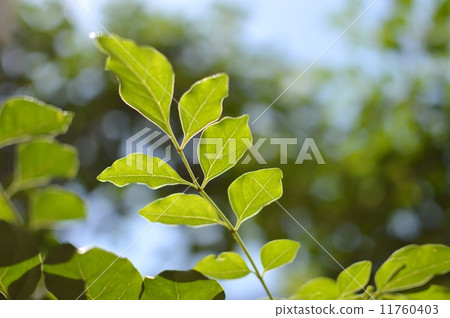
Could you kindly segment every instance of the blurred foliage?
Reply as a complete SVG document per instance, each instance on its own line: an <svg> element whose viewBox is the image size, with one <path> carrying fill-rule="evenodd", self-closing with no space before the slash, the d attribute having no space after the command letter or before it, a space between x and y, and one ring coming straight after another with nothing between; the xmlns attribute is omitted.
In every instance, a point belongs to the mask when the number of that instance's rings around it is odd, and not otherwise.
<svg viewBox="0 0 450 318"><path fill-rule="evenodd" d="M375 269L396 249L407 244L439 243L450 244L450 81L448 71L450 67L450 0L422 1L395 0L390 2L383 15L373 28L354 28L345 35L352 40L348 64L323 67L314 66L251 127L255 137L298 137L300 146L290 146L288 165L282 165L285 191L280 203L301 223L345 266L363 259L373 259ZM58 1L37 3L24 1L17 2L14 12L16 19L10 40L1 46L0 101L12 95L27 94L76 113L71 130L60 139L79 148L81 168L77 180L88 192L100 185L95 177L117 158L124 155L125 139L147 125L132 109L124 106L117 93L114 76L103 71L104 61L87 37L87 33L78 26L72 12ZM253 121L303 70L309 61L294 68L271 48L249 50L238 35L246 14L224 5L215 5L201 21L151 12L137 1L110 1L102 11L102 23L110 31L157 48L172 61L177 74L175 98L179 99L194 81L217 72L227 72L230 77L230 96L224 103L224 115L250 114ZM300 282L318 274L335 277L341 270L277 205L268 206L263 217L254 218L261 228L249 227L245 230L260 241L287 237L302 242L301 261L294 263L286 287L290 292L296 290ZM210 182L210 191L220 206L226 206L226 193L222 190L238 176L256 167L253 159L249 165L238 165L219 182ZM308 161L301 165L294 165L303 138L314 138L327 164L322 166ZM0 150L0 182L7 183L12 179L13 151L9 148ZM123 190L111 186L107 193L120 214L137 213L126 209ZM278 148L267 141L260 150L270 167L278 165ZM234 244L232 238L224 233L223 246L193 245L192 251L230 249ZM349 9L336 20L341 30L360 12L349 4ZM356 58L364 49L369 51L359 64ZM21 205L20 195L15 204ZM178 171L184 170L178 162Z"/></svg>

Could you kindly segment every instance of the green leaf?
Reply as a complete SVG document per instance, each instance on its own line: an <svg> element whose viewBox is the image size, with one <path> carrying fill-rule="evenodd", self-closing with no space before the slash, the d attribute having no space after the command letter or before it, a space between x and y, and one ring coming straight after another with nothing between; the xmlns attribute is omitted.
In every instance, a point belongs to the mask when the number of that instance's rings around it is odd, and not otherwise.
<svg viewBox="0 0 450 318"><path fill-rule="evenodd" d="M208 77L194 83L190 89L181 97L179 105L179 113L184 135L182 147L195 135L211 123L219 119L222 112L222 102L228 95L228 76L223 73Z"/></svg>
<svg viewBox="0 0 450 318"><path fill-rule="evenodd" d="M0 220L3 220L7 222L12 223L15 221L15 212L6 197L1 186L0 187Z"/></svg>
<svg viewBox="0 0 450 318"><path fill-rule="evenodd" d="M107 168L98 176L97 180L104 182L110 182L120 187L133 183L145 184L151 188L156 189L167 185L182 184L190 185L190 183L180 177L178 173L168 164L159 158L157 157L150 157L144 154L136 153L127 156L114 162L112 166Z"/></svg>
<svg viewBox="0 0 450 318"><path fill-rule="evenodd" d="M144 288L141 298L143 300L222 300L226 298L223 289L217 281L211 280L194 270L189 271L164 271L154 278L146 277L143 284Z"/></svg>
<svg viewBox="0 0 450 318"><path fill-rule="evenodd" d="M14 186L22 188L31 187L48 183L52 178L63 178L68 179L72 178L76 175L79 166L76 149L69 145L59 143L55 141L45 140L36 140L28 143L19 145L17 153L17 162L16 164Z"/></svg>
<svg viewBox="0 0 450 318"><path fill-rule="evenodd" d="M372 263L369 261L362 261L354 264L350 266L340 273L337 279L337 286L339 290L339 297L343 298L353 294L364 288L368 283L370 278Z"/></svg>
<svg viewBox="0 0 450 318"><path fill-rule="evenodd" d="M217 256L217 259L215 255L209 255L202 259L195 265L194 269L207 276L212 277L218 279L234 279L243 277L249 274L250 271L245 262L240 255L234 252L224 252Z"/></svg>
<svg viewBox="0 0 450 318"><path fill-rule="evenodd" d="M300 247L300 243L291 240L285 239L280 239L271 241L266 244L261 248L260 255L261 261L264 268L264 273L270 270L292 262L295 258L298 250Z"/></svg>
<svg viewBox="0 0 450 318"><path fill-rule="evenodd" d="M443 286L435 285L430 285L428 288L420 291L413 292L402 294L386 294L382 295L382 299L391 300L450 300L450 290Z"/></svg>
<svg viewBox="0 0 450 318"><path fill-rule="evenodd" d="M118 257L114 254L98 248L91 249L84 253L80 252L76 248L69 244L64 244L51 251L44 263L44 267L45 283L48 290L58 299L92 299L115 300L123 299L134 300L139 299L142 285L142 277L132 264L126 259Z"/></svg>
<svg viewBox="0 0 450 318"><path fill-rule="evenodd" d="M139 211L140 214L152 222L157 222L167 224L179 224L193 226L199 226L213 224L222 224L222 222L213 208L206 200L199 196L180 193L176 193L164 198L154 201Z"/></svg>
<svg viewBox="0 0 450 318"><path fill-rule="evenodd" d="M41 259L38 248L32 238L23 230L17 228L5 222L0 220L0 300L2 295L8 299L27 299L35 290L41 276Z"/></svg>
<svg viewBox="0 0 450 318"><path fill-rule="evenodd" d="M120 83L120 95L124 102L139 112L166 132L171 132L169 120L170 110L170 105L172 100L174 85L174 74L170 63L165 56L155 49L151 47L145 47L136 45L133 41L121 38L115 35L110 36L102 35L97 38L97 43L101 50L109 56L106 65L106 69L115 72L119 79Z"/></svg>
<svg viewBox="0 0 450 318"><path fill-rule="evenodd" d="M421 286L431 280L434 276L446 274L450 271L450 247L444 245L434 244L426 245L410 245L400 249L393 253L385 263L380 267L375 276L375 282L378 290L385 293L399 291L416 287Z"/></svg>
<svg viewBox="0 0 450 318"><path fill-rule="evenodd" d="M339 292L335 281L332 279L324 277L320 277L309 281L300 287L298 291L291 297L292 299L311 300L337 300Z"/></svg>
<svg viewBox="0 0 450 318"><path fill-rule="evenodd" d="M32 193L30 197L30 223L34 226L47 226L59 221L74 220L84 218L86 214L86 207L82 199L76 194L58 186L52 186L44 189L37 190Z"/></svg>
<svg viewBox="0 0 450 318"><path fill-rule="evenodd" d="M45 104L35 99L28 97L18 97L7 100L0 109L0 147L26 141L35 136L49 135L53 136L65 133L70 125L73 117L73 113L64 111L53 106Z"/></svg>
<svg viewBox="0 0 450 318"><path fill-rule="evenodd" d="M205 177L202 186L203 187L211 180L234 166L243 155L248 148L251 147L252 138L250 129L248 125L248 115L235 118L227 117L205 129L202 134L198 149L198 154L201 167Z"/></svg>
<svg viewBox="0 0 450 318"><path fill-rule="evenodd" d="M281 197L283 192L282 183L283 174L281 170L277 168L271 168L254 171L244 174L235 180L228 189L228 195L230 203L238 219L237 221L236 228L239 228L240 224L249 218L255 215L265 206L275 201Z"/></svg>

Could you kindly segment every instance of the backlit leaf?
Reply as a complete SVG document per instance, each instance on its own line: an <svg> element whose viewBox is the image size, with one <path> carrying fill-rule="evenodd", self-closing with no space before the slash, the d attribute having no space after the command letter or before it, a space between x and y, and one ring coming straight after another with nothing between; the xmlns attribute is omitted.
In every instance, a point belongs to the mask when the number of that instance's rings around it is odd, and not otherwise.
<svg viewBox="0 0 450 318"><path fill-rule="evenodd" d="M207 276L212 277L218 279L234 279L246 276L250 273L250 271L247 266L247 265L240 255L234 252L224 252L217 256L213 255L209 255L204 258L197 263L194 268L196 270Z"/></svg>
<svg viewBox="0 0 450 318"><path fill-rule="evenodd" d="M265 272L270 270L287 264L291 262L295 259L297 252L300 247L300 243L291 240L285 239L280 239L271 241L266 244L261 248L260 255L261 261Z"/></svg>
<svg viewBox="0 0 450 318"><path fill-rule="evenodd" d="M128 260L123 258L119 258L114 254L98 248L93 248L83 253L69 244L64 244L51 251L44 263L45 284L48 290L58 299L94 299L117 300L122 299L135 300L139 299L143 280L140 274Z"/></svg>
<svg viewBox="0 0 450 318"><path fill-rule="evenodd" d="M375 276L375 282L378 290L384 292L392 292L399 291L416 287L423 285L437 275L442 275L450 272L450 247L444 245L434 244L428 244L426 245L410 245L400 249L393 253L377 272Z"/></svg>
<svg viewBox="0 0 450 318"><path fill-rule="evenodd" d="M198 154L201 167L205 177L203 183L203 187L211 180L234 166L251 145L252 139L251 132L248 125L248 115L235 118L227 117L216 123L210 126L203 131L198 149Z"/></svg>
<svg viewBox="0 0 450 318"><path fill-rule="evenodd" d="M281 170L277 168L271 168L254 171L244 174L235 180L228 189L228 195L230 203L238 219L236 226L237 229L241 223L247 219L255 215L265 206L275 201L281 197L283 192L282 183L282 179L283 175Z"/></svg>
<svg viewBox="0 0 450 318"><path fill-rule="evenodd" d="M368 283L370 278L371 270L372 265L370 261L361 261L350 266L340 273L337 279L337 284L339 291L339 297L343 298L352 294L364 288Z"/></svg>
<svg viewBox="0 0 450 318"><path fill-rule="evenodd" d="M28 97L17 97L7 100L0 109L0 147L29 140L31 137L46 135L55 135L62 134L66 132L72 120L73 116L72 112L66 112L53 106L45 104L35 99Z"/></svg>
<svg viewBox="0 0 450 318"><path fill-rule="evenodd" d="M337 299L338 295L338 289L336 283L333 279L322 277L320 277L309 281L300 287L298 291L291 297L292 299L309 300L333 300Z"/></svg>
<svg viewBox="0 0 450 318"><path fill-rule="evenodd" d="M7 222L11 223L15 221L15 212L8 201L4 194L2 187L0 185L0 220L3 220Z"/></svg>
<svg viewBox="0 0 450 318"><path fill-rule="evenodd" d="M139 213L150 221L173 225L177 224L193 226L198 226L222 223L215 211L207 201L198 195L177 193L167 197L154 201L139 211Z"/></svg>
<svg viewBox="0 0 450 318"><path fill-rule="evenodd" d="M228 76L222 73L209 77L203 79L193 84L191 88L180 98L179 109L180 118L184 134L183 146L196 134L203 129L209 124L219 119L222 112L222 100L228 96Z"/></svg>
<svg viewBox="0 0 450 318"><path fill-rule="evenodd" d="M143 284L144 288L141 298L143 300L222 300L226 298L223 289L217 281L211 280L194 270L189 271L164 271L154 278L146 277Z"/></svg>
<svg viewBox="0 0 450 318"><path fill-rule="evenodd" d="M144 154L138 153L134 154L131 154L114 162L112 166L106 169L98 176L98 180L104 182L110 182L120 187L133 183L145 184L151 188L156 189L167 185L180 184L188 184L190 183L181 178L177 172L173 168L158 157L150 157Z"/></svg>
<svg viewBox="0 0 450 318"><path fill-rule="evenodd" d="M106 69L115 72L119 79L120 83L120 95L126 104L135 109L162 129L167 132L171 131L169 122L170 106L172 99L174 84L174 76L171 64L161 53L152 47L138 46L132 41L121 38L115 35L110 36L102 35L97 38L97 44L109 57L106 64Z"/></svg>

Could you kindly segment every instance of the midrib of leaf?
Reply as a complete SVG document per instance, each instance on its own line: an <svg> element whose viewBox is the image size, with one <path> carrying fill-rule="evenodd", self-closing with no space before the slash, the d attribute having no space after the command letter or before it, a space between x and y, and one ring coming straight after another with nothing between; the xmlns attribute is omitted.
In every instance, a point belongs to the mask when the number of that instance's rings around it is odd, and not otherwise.
<svg viewBox="0 0 450 318"><path fill-rule="evenodd" d="M276 173L274 173L264 185L260 187L260 189L257 193L252 199L246 206L242 214L243 218L245 215L245 214L250 206L256 199L261 193L264 189L265 190L267 194L268 193L265 189L265 187L271 180L274 177ZM272 199L274 199L273 196Z"/></svg>
<svg viewBox="0 0 450 318"><path fill-rule="evenodd" d="M39 125L34 127L30 130L28 130L27 135L34 133L38 130L48 127L53 125L53 123L47 123L47 124L39 126ZM9 135L11 136L6 136L6 140L5 138L0 144L5 144L11 141L12 140L24 138L28 138L30 136L13 136ZM18 129L16 134L25 134L23 133L27 131L25 129ZM56 132L52 132L48 133L42 133L42 135L54 135L55 133ZM62 123L65 121L63 120L59 121L58 122L58 123ZM54 130L58 130L57 128ZM64 116L63 119L65 118Z"/></svg>
<svg viewBox="0 0 450 318"><path fill-rule="evenodd" d="M130 177L137 177L156 178L160 178L171 179L186 182L180 178L172 177L172 176L154 175L150 175L146 174L140 175L132 175L126 174L128 175L110 176L107 177L110 179L127 178Z"/></svg>
<svg viewBox="0 0 450 318"><path fill-rule="evenodd" d="M217 222L218 222L218 220L211 218L199 216L193 216L175 215L165 213L162 215L158 213L146 212L144 209L143 213L154 216L159 215L157 216L166 217L170 217L188 219L194 219L211 220Z"/></svg>
<svg viewBox="0 0 450 318"><path fill-rule="evenodd" d="M243 124L239 124L241 125L238 125L227 140L224 146L222 147L220 152L212 162L209 167L207 174L206 172L205 180L206 180L210 173L212 168L217 161L219 157L221 157L223 152L230 140L234 136L236 132Z"/></svg>
<svg viewBox="0 0 450 318"><path fill-rule="evenodd" d="M118 274L117 272L116 272L111 279L109 279L107 284L103 287L99 294L94 298L92 299L96 300L97 299L103 294L107 287L108 287Z"/></svg>
<svg viewBox="0 0 450 318"><path fill-rule="evenodd" d="M400 283L415 275L420 273L425 272L430 269L434 268L441 265L450 264L450 260L446 261L444 261L437 264L433 264L411 272L407 274L402 277L396 279L394 278L385 284L385 286L381 289L384 291L390 287L392 290L396 290L395 285ZM417 286L415 285L422 283L420 282L419 282L415 284L411 284L411 286ZM433 276L431 273L429 276ZM397 287L400 288L405 288L403 287ZM391 285L394 284L394 286Z"/></svg>
<svg viewBox="0 0 450 318"><path fill-rule="evenodd" d="M244 272L248 273L250 271L247 269L236 269L232 270L216 270L218 271L212 270L208 270L209 273L219 273L217 274L226 273L239 273ZM212 276L211 274L210 276Z"/></svg>
<svg viewBox="0 0 450 318"><path fill-rule="evenodd" d="M195 121L198 123L196 120L197 117L201 110L206 104L207 102L215 91L216 91L220 84L221 83L217 83L213 90L211 91L202 103L197 109L195 112L193 117L191 116L193 120L189 123L187 130L188 133L190 131L194 121ZM182 107L183 110L190 115L188 111Z"/></svg>
<svg viewBox="0 0 450 318"><path fill-rule="evenodd" d="M135 76L138 80L150 94L155 101L157 105L163 120L163 122L167 124L167 119L166 119L159 100L157 99L152 90L147 84L145 80L140 77L136 72L137 72L126 60L120 58L120 56L116 55L115 55L126 67L130 72L131 74ZM143 67L137 61L132 55L128 53L135 61L139 66L141 66L145 73L147 73ZM165 88L161 86L166 93L169 94ZM158 83L153 77L151 77L154 81Z"/></svg>
<svg viewBox="0 0 450 318"><path fill-rule="evenodd" d="M8 292L6 288L3 284L2 280L3 278L6 274L10 268L11 267L6 267L5 270L0 277L0 287L4 292L8 299L9 297Z"/></svg>
<svg viewBox="0 0 450 318"><path fill-rule="evenodd" d="M358 287L361 287L358 280L357 279L361 274L363 271L368 265L369 264L365 264L363 268L355 275L350 275L346 270L346 274L349 275L352 280L351 283L356 282L358 285ZM347 285L343 291L341 292L340 296L346 296L346 293L349 293L348 288L350 284L347 284Z"/></svg>
<svg viewBox="0 0 450 318"><path fill-rule="evenodd" d="M180 297L178 289L178 282L174 282L174 285L176 294L177 300L180 300Z"/></svg>
<svg viewBox="0 0 450 318"><path fill-rule="evenodd" d="M79 255L77 254L75 254L75 260L76 260L79 272L80 275L85 283L85 288L84 292L88 298L93 299L90 293L89 289L90 288L86 289L87 281L86 277L82 268L81 264L79 260Z"/></svg>
<svg viewBox="0 0 450 318"><path fill-rule="evenodd" d="M280 258L293 248L294 247L290 247L290 248L283 250L285 251L281 253L269 263L266 267L270 267L273 264Z"/></svg>

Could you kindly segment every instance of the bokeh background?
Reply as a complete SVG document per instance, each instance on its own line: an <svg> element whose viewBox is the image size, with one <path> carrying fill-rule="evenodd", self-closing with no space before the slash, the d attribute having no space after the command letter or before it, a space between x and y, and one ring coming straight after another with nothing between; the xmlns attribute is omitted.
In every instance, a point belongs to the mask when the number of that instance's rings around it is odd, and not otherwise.
<svg viewBox="0 0 450 318"><path fill-rule="evenodd" d="M269 166L279 166L284 172L284 194L280 202L343 266L365 259L372 260L376 268L396 249L408 244L450 243L450 0L378 0L369 11L251 127L255 137L299 137L300 146L290 146L288 164L279 165L279 147L265 143L261 151ZM13 95L29 95L76 113L73 125L60 140L75 145L80 153L81 168L76 180L62 183L81 195L88 204L90 216L84 221L67 224L37 234L41 244L51 245L56 241L69 241L78 247L100 246L120 255L149 224L136 212L154 199L173 192L173 188L154 191L142 186L120 188L98 182L95 177L116 159L125 155L125 140L144 127L153 127L119 99L116 78L103 70L105 59L88 36L89 32L102 30L95 20L112 32L155 47L166 55L173 64L176 75L176 99L195 81L218 72L227 72L230 77L230 97L224 102L224 114L233 116L248 113L253 121L349 25L372 2L351 0L319 1L216 1L210 0L176 1L78 1L87 13L71 0L1 0L0 8L0 102ZM302 246L295 263L267 275L269 287L279 296L287 296L308 279L321 275L335 277L341 269L281 208L273 203L240 229L254 256L267 239L288 238L300 241ZM124 254L144 275L155 275L164 269L189 269L205 255L231 249L238 251L230 235L215 227L194 229L156 224ZM248 165L241 164L209 184L209 191L221 206L230 213L225 189L239 174L259 167L253 159ZM223 283L229 299L263 298L264 293L256 278L250 277ZM313 137L327 164L322 166L310 160L301 165L294 165L303 138ZM6 148L0 151L0 182L5 185L12 179L13 149ZM16 206L23 207L27 204L20 195L15 198ZM175 104L172 117L180 135ZM184 173L182 165L174 159L171 163ZM439 283L450 286L449 278L441 278Z"/></svg>

